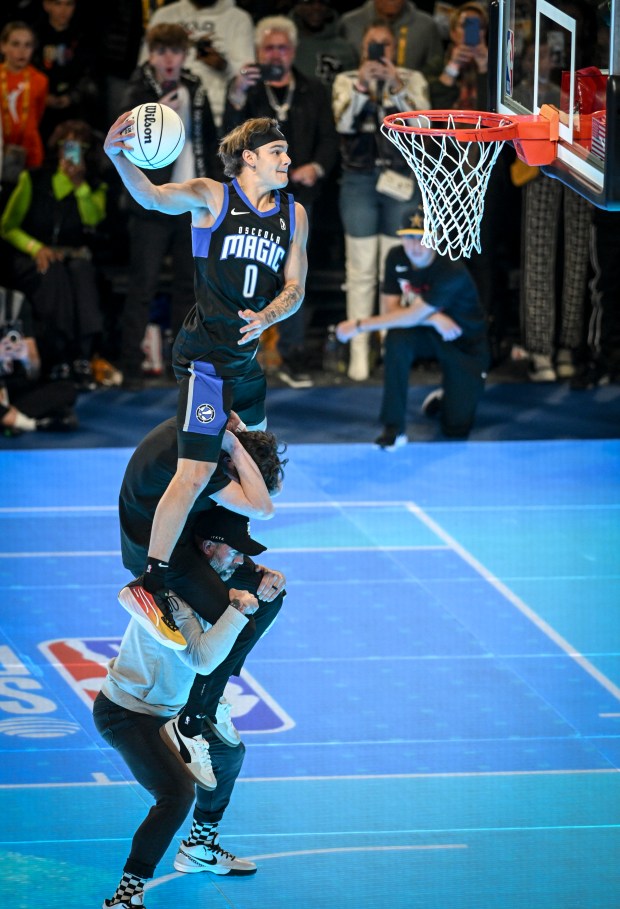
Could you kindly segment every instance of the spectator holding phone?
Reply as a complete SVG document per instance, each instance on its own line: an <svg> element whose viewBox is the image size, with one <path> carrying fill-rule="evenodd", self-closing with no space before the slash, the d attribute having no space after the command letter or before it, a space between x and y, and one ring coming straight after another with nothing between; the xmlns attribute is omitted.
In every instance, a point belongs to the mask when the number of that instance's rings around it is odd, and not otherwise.
<svg viewBox="0 0 620 909"><path fill-rule="evenodd" d="M253 41L254 23L248 12L237 7L235 0L178 0L160 7L152 16L149 23L150 27L166 23L173 23L184 27L191 39L186 64L187 68L200 78L207 93L217 128L221 130L228 83L236 76L246 61L253 58ZM148 49L145 41L138 62L144 63L148 55Z"/></svg>
<svg viewBox="0 0 620 909"><path fill-rule="evenodd" d="M23 171L8 201L0 223L0 236L16 249L13 265L15 287L27 296L33 307L34 333L41 355L43 373L53 379L72 378L79 389L88 390L95 388L90 361L95 341L102 331L103 325L96 271L92 260L91 245L95 229L105 218L107 186L99 180L92 129L83 121L68 120L57 128L48 143L54 164L31 171Z"/></svg>
<svg viewBox="0 0 620 909"><path fill-rule="evenodd" d="M431 95L433 107L437 109L487 110L487 92L488 50L486 41L488 18L485 9L477 2L466 2L455 9L450 16L450 39L444 68L438 79L431 83Z"/></svg>

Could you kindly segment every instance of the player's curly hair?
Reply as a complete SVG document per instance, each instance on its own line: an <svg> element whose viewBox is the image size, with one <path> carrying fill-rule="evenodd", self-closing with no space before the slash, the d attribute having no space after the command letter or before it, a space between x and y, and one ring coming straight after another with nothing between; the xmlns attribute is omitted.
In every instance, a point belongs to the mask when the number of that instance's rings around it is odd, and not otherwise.
<svg viewBox="0 0 620 909"><path fill-rule="evenodd" d="M218 156L222 162L225 176L231 178L238 177L243 169L242 152L256 143L257 137L261 135L268 136L271 131L278 128L278 121L268 117L250 118L233 129L221 139L218 150Z"/></svg>
<svg viewBox="0 0 620 909"><path fill-rule="evenodd" d="M257 465L266 485L268 492L271 493L279 489L284 479L284 468L288 462L288 458L281 458L287 447L285 443L279 444L275 435L271 432L259 430L249 430L236 433L238 439Z"/></svg>

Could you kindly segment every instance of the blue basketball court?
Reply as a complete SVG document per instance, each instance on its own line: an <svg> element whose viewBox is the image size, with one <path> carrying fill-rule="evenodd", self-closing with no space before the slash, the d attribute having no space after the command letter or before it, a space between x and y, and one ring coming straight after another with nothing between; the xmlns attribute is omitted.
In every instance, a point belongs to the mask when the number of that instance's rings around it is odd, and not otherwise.
<svg viewBox="0 0 620 909"><path fill-rule="evenodd" d="M620 901L620 441L417 443L388 456L368 445L290 445L286 484L273 521L252 524L253 535L269 547L263 562L286 573L288 596L278 622L250 656L242 679L233 679L228 691L247 749L245 765L221 829L223 847L258 862L259 872L247 880L175 873L175 840L145 895L147 909L187 904L222 909L613 909ZM150 806L150 797L133 782L118 755L104 744L91 723L90 706L127 622L115 595L128 577L120 561L115 499L130 449L0 452L4 488L0 516L0 585L5 606L0 624L0 746L2 750L0 896L13 909L97 908L116 886L135 829Z"/></svg>

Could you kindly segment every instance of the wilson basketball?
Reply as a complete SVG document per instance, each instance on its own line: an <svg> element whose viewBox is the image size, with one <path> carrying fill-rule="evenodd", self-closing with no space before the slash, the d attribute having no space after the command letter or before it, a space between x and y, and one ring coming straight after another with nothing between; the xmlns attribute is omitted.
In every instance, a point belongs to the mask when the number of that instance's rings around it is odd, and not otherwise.
<svg viewBox="0 0 620 909"><path fill-rule="evenodd" d="M129 140L133 147L131 151L124 149L123 153L131 162L143 169L155 169L163 167L174 162L179 155L184 145L185 133L182 120L172 108L153 102L140 104L131 111L136 135Z"/></svg>

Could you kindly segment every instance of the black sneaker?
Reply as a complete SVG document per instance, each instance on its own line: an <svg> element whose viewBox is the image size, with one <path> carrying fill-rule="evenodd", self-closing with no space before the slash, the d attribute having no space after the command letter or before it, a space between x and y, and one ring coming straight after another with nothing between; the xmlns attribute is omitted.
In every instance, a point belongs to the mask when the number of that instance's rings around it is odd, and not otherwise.
<svg viewBox="0 0 620 909"><path fill-rule="evenodd" d="M381 449L387 451L393 451L404 446L408 443L408 438L406 434L400 433L395 429L391 427L385 427L381 435L375 439L374 444Z"/></svg>
<svg viewBox="0 0 620 909"><path fill-rule="evenodd" d="M284 383L290 387L295 389L308 388L313 387L314 383L310 374L298 367L293 365L289 362L283 361L276 373L278 378Z"/></svg>
<svg viewBox="0 0 620 909"><path fill-rule="evenodd" d="M95 380L90 362L85 359L74 360L72 369L73 377L73 381L75 386L78 391L92 391L97 388L97 384Z"/></svg>
<svg viewBox="0 0 620 909"><path fill-rule="evenodd" d="M71 379L71 369L68 363L60 363L53 366L50 371L49 376L50 381L59 381Z"/></svg>
<svg viewBox="0 0 620 909"><path fill-rule="evenodd" d="M49 416L39 418L36 422L38 431L51 432L68 432L77 429L79 424L77 416L73 408L67 407L60 412Z"/></svg>
<svg viewBox="0 0 620 909"><path fill-rule="evenodd" d="M186 649L187 643L173 619L173 609L178 608L177 597L164 589L153 594L146 590L141 576L123 588L118 595L119 602L147 631L153 637L166 647L176 650Z"/></svg>
<svg viewBox="0 0 620 909"><path fill-rule="evenodd" d="M611 376L610 372L604 364L600 362L595 361L590 363L580 372L571 379L570 384L571 390L588 390L607 385L611 382Z"/></svg>
<svg viewBox="0 0 620 909"><path fill-rule="evenodd" d="M421 407L423 414L430 418L438 416L440 412L444 395L444 391L441 389L436 389L427 395L422 404Z"/></svg>

